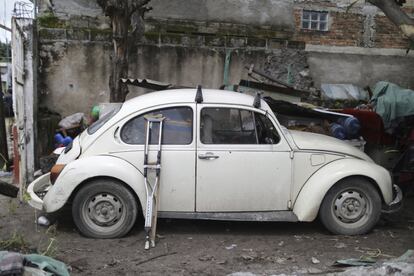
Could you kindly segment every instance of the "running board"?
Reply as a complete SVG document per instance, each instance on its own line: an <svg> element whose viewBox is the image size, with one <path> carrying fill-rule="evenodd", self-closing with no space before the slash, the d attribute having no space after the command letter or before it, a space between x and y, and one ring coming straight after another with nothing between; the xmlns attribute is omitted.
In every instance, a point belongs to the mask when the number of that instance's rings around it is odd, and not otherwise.
<svg viewBox="0 0 414 276"><path fill-rule="evenodd" d="M184 219L190 219L213 220L240 221L278 221L293 222L297 222L298 220L297 216L291 211L276 211L254 212L172 212L158 211L158 218Z"/></svg>

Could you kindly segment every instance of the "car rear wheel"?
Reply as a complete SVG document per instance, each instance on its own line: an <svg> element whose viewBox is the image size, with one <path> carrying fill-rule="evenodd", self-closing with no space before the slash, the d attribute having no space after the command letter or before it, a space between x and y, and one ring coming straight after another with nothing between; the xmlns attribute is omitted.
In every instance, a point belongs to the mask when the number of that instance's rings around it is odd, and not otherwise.
<svg viewBox="0 0 414 276"><path fill-rule="evenodd" d="M104 239L109 238L116 238L124 236L130 231L134 224L137 216L137 203L135 197L127 188L117 181L109 179L98 179L90 182L80 189L77 193L73 201L72 208L72 213L74 221L80 232L87 237Z"/></svg>
<svg viewBox="0 0 414 276"><path fill-rule="evenodd" d="M381 210L381 199L379 194L375 187L367 180L363 178L355 177L345 179L339 182L332 187L325 196L321 205L319 212L319 216L322 222L327 229L334 234L355 235L364 234L368 232L375 226L379 219Z"/></svg>

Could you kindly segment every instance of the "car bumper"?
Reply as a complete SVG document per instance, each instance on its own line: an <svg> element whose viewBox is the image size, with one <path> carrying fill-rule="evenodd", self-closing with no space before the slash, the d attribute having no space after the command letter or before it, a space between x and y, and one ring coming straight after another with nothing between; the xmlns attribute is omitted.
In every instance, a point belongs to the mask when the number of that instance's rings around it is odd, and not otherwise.
<svg viewBox="0 0 414 276"><path fill-rule="evenodd" d="M36 209L41 210L43 210L43 198L46 193L51 186L50 179L50 173L48 173L41 176L35 180L28 186L27 191L28 192L30 196L30 200L28 201L29 205Z"/></svg>
<svg viewBox="0 0 414 276"><path fill-rule="evenodd" d="M390 204L383 206L383 208L382 212L387 213L392 213L397 211L401 209L403 200L403 194L401 190L398 186L394 184L393 187L393 200Z"/></svg>

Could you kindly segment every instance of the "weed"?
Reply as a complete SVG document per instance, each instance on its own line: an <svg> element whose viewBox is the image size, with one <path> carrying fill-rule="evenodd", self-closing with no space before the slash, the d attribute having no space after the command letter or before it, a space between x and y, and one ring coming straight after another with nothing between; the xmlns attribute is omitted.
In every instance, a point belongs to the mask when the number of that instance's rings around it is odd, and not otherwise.
<svg viewBox="0 0 414 276"><path fill-rule="evenodd" d="M28 249L28 243L25 239L24 236L18 233L14 232L10 238L9 239L1 240L0 241L0 248L3 250L24 251Z"/></svg>
<svg viewBox="0 0 414 276"><path fill-rule="evenodd" d="M45 251L40 254L42 255L54 258L56 257L56 253L58 252L58 247L56 243L56 239L54 238L49 238L49 243Z"/></svg>
<svg viewBox="0 0 414 276"><path fill-rule="evenodd" d="M28 202L31 200L31 196L30 195L26 190L23 195L23 201L27 203Z"/></svg>
<svg viewBox="0 0 414 276"><path fill-rule="evenodd" d="M58 240L56 239L57 231L57 224L55 224L47 228L45 234L47 238L48 236L48 243L46 249L41 249L43 242L43 237L39 240L37 253L38 251L40 255L48 256L54 258L55 258L58 252L58 246L57 244Z"/></svg>
<svg viewBox="0 0 414 276"><path fill-rule="evenodd" d="M18 206L16 202L14 201L16 200L10 199L9 201L8 210L9 208L9 213L13 215L15 214Z"/></svg>

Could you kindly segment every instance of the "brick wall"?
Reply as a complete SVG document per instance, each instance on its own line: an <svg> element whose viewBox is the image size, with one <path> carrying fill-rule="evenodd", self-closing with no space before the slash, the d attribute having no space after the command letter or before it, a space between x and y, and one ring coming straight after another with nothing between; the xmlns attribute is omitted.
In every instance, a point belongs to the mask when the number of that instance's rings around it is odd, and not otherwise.
<svg viewBox="0 0 414 276"><path fill-rule="evenodd" d="M351 12L337 11L331 8L331 3L319 7L321 11L329 10L329 26L328 31L323 31L305 30L301 28L301 22L302 10L307 8L302 6L294 8L295 32L293 38L294 40L304 42L308 44L330 46L349 46L364 47L387 48L396 48L405 49L409 47L409 41L391 21L385 16L378 14L373 17L371 22L366 22L368 15L360 12ZM364 35L370 36L368 39L372 41L369 46L364 43ZM371 34L365 33L368 23L373 30ZM410 15L411 8L404 8ZM320 10L312 6L311 10Z"/></svg>
<svg viewBox="0 0 414 276"><path fill-rule="evenodd" d="M409 47L408 39L403 36L400 31L398 27L391 23L387 17L383 16L377 16L375 19L376 26L375 43L376 47L381 48L403 48L405 49Z"/></svg>
<svg viewBox="0 0 414 276"><path fill-rule="evenodd" d="M364 15L338 12L329 12L329 27L328 31L321 31L305 30L301 29L301 21L302 9L294 9L295 25L295 32L294 39L300 41L310 44L336 46L359 46L362 39L363 22L364 20Z"/></svg>

